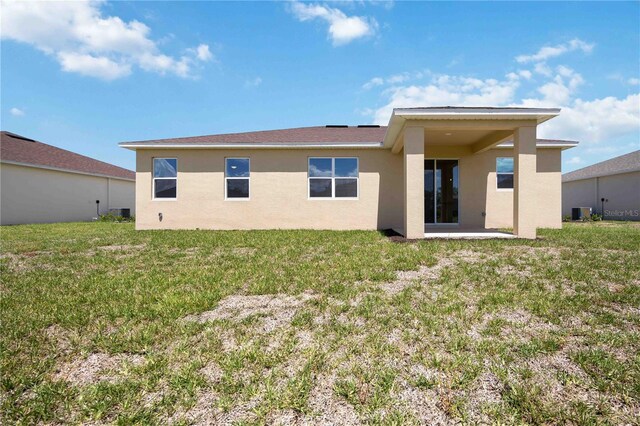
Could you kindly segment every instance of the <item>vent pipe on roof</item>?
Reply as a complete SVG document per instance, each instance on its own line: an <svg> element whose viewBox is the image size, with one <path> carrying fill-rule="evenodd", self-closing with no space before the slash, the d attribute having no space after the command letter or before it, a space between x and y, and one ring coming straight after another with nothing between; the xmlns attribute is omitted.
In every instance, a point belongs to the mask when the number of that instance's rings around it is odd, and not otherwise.
<svg viewBox="0 0 640 426"><path fill-rule="evenodd" d="M36 142L35 140L19 135L11 132L5 131L4 133L12 137L13 138L31 142Z"/></svg>
<svg viewBox="0 0 640 426"><path fill-rule="evenodd" d="M347 128L350 126L346 125L326 125L326 128Z"/></svg>
<svg viewBox="0 0 640 426"><path fill-rule="evenodd" d="M356 127L361 128L380 128L380 125L359 125Z"/></svg>

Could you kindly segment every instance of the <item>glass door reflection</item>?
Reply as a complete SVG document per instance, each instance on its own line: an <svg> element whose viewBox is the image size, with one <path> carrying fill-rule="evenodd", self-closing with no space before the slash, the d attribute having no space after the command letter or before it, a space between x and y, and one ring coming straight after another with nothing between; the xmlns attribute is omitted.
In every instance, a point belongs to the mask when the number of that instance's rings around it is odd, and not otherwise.
<svg viewBox="0 0 640 426"><path fill-rule="evenodd" d="M458 171L458 160L440 160L430 159L425 161L424 182L425 224L457 224L459 220L458 195L459 186Z"/></svg>

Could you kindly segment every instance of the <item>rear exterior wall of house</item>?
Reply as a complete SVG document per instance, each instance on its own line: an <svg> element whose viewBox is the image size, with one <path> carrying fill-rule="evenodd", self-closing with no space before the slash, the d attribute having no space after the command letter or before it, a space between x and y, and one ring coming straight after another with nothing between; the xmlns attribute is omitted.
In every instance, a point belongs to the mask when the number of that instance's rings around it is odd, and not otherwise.
<svg viewBox="0 0 640 426"><path fill-rule="evenodd" d="M138 149L137 154L136 179L136 228L141 229L322 229L349 230L401 229L403 221L403 154L393 154L388 149L242 149ZM459 193L460 227L512 227L513 209L513 191L496 189L496 158L513 156L513 150L501 148L459 158ZM359 199L309 199L308 162L309 157L357 157L359 162ZM540 210L538 217L538 227L556 228L561 226L561 200L560 149L538 149L538 170L537 181ZM225 158L250 158L249 200L225 200ZM177 195L175 199L153 199L153 158L177 158Z"/></svg>

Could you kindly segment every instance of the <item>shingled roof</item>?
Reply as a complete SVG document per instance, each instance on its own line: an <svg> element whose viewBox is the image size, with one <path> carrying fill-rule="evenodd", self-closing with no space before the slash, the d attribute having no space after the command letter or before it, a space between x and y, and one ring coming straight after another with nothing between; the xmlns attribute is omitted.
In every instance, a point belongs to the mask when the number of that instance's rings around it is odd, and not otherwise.
<svg viewBox="0 0 640 426"><path fill-rule="evenodd" d="M0 142L0 161L5 162L23 164L103 176L125 179L134 180L136 175L133 171L78 154L21 136L10 132L2 131Z"/></svg>
<svg viewBox="0 0 640 426"><path fill-rule="evenodd" d="M253 144L257 143L270 144L287 144L291 143L308 144L326 143L331 144L367 142L373 142L382 143L386 132L387 126L320 126L258 131L175 138L126 142L122 144L172 145L177 144Z"/></svg>
<svg viewBox="0 0 640 426"><path fill-rule="evenodd" d="M632 172L636 171L640 171L640 150L629 153L576 170L562 175L562 181L565 182L580 180L592 178Z"/></svg>
<svg viewBox="0 0 640 426"><path fill-rule="evenodd" d="M272 146L293 144L302 145L314 145L321 144L341 146L356 143L371 143L382 144L387 130L387 126L364 125L356 126L334 125L319 126L236 133L221 134L163 139L123 142L119 145L127 148L132 147L143 147L147 145L157 146L165 145L173 147L183 145L223 145L227 144L236 146L261 144ZM577 145L576 141L538 139L538 145L552 147L556 145L560 147L571 145ZM512 146L513 142L506 142L500 145L504 147Z"/></svg>

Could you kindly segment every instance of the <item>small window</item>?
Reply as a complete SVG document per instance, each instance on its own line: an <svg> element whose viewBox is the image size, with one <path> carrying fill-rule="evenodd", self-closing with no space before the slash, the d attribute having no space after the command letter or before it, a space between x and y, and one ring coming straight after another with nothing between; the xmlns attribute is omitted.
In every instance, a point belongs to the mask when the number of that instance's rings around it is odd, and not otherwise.
<svg viewBox="0 0 640 426"><path fill-rule="evenodd" d="M309 158L308 176L309 194L309 198L358 198L358 191L359 167L358 158Z"/></svg>
<svg viewBox="0 0 640 426"><path fill-rule="evenodd" d="M496 161L497 181L497 189L513 189L514 182L513 178L514 172L514 161L513 157L498 157Z"/></svg>
<svg viewBox="0 0 640 426"><path fill-rule="evenodd" d="M247 158L225 158L225 199L249 199L250 160Z"/></svg>
<svg viewBox="0 0 640 426"><path fill-rule="evenodd" d="M177 195L177 159L173 158L153 158L153 173L154 199L175 199Z"/></svg>

